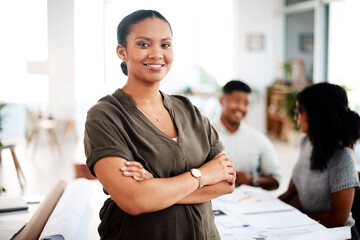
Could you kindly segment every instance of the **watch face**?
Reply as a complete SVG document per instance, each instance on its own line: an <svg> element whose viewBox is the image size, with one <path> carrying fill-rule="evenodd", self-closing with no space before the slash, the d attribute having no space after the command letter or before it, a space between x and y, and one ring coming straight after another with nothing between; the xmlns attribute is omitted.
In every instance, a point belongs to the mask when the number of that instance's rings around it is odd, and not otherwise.
<svg viewBox="0 0 360 240"><path fill-rule="evenodd" d="M192 169L191 171L193 175L194 176L198 178L202 177L201 176L201 174L200 170L196 169Z"/></svg>

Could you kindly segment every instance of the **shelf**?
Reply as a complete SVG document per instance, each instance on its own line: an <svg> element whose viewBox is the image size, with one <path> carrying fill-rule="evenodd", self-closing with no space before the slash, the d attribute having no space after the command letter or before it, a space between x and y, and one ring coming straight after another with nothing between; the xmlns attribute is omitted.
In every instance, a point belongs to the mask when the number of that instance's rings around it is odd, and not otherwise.
<svg viewBox="0 0 360 240"><path fill-rule="evenodd" d="M273 137L280 140L284 141L288 141L288 135L289 131L292 127L292 123L284 111L283 106L287 95L290 91L289 87L278 85L280 86L272 86L267 89L266 106L266 125L267 133Z"/></svg>

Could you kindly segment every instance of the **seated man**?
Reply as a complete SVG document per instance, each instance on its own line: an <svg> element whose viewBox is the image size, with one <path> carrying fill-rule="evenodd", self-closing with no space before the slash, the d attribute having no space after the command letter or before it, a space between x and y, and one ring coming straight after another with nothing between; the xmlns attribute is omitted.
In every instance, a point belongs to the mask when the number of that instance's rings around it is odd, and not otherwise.
<svg viewBox="0 0 360 240"><path fill-rule="evenodd" d="M222 94L219 100L221 105L221 114L220 119L216 119L213 125L217 131L221 140L225 147L225 151L229 156L235 167L236 172L236 186L244 184L261 187L268 190L272 190L278 188L279 184L279 163L277 159L275 151L271 143L267 137L259 131L246 124L243 120L248 112L251 90L249 86L241 81L229 81L223 88Z"/></svg>

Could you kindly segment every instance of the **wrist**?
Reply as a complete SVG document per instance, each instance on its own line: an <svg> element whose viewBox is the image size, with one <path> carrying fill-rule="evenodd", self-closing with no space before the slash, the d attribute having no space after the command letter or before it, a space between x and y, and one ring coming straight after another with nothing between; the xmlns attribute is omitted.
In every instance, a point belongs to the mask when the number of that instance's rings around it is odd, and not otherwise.
<svg viewBox="0 0 360 240"><path fill-rule="evenodd" d="M209 181L209 179L205 176L207 176L206 174L206 170L204 170L201 166L200 168L196 168L201 172L201 176L202 186L204 186L208 185Z"/></svg>
<svg viewBox="0 0 360 240"><path fill-rule="evenodd" d="M251 185L257 187L259 186L259 182L258 177L257 175L252 175Z"/></svg>
<svg viewBox="0 0 360 240"><path fill-rule="evenodd" d="M198 179L199 184L198 187L198 188L202 188L204 186L203 184L203 180L201 171L198 169L194 168L190 170L190 172L192 176L193 177L197 179Z"/></svg>

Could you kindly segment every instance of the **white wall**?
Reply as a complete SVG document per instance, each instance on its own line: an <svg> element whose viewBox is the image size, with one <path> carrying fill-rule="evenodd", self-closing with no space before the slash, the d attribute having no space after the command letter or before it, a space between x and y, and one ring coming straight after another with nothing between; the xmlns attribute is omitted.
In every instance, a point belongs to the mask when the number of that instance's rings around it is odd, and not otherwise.
<svg viewBox="0 0 360 240"><path fill-rule="evenodd" d="M71 117L75 112L74 66L74 0L48 0L48 48L49 98L49 112L53 114L57 117Z"/></svg>
<svg viewBox="0 0 360 240"><path fill-rule="evenodd" d="M265 93L266 87L272 84L276 77L277 71L277 64L282 58L282 52L283 52L281 32L282 32L282 15L277 11L281 8L282 1L278 0L234 0L234 52L233 61L234 65L233 74L233 78L242 80L261 93L260 97L257 101L253 102L252 107L247 117L247 122L265 133ZM249 34L263 34L265 41L264 50L255 52L247 49L246 41Z"/></svg>
<svg viewBox="0 0 360 240"><path fill-rule="evenodd" d="M84 131L84 124L86 117L87 110L101 97L105 95L104 64L107 62L104 62L104 10L103 1L95 0L74 0L74 27L75 31L74 35L75 53L75 84L76 114L76 128L80 137ZM115 56L115 45L112 49ZM85 5L86 7L86 11L84 11Z"/></svg>

